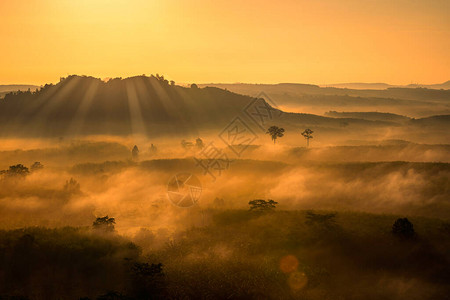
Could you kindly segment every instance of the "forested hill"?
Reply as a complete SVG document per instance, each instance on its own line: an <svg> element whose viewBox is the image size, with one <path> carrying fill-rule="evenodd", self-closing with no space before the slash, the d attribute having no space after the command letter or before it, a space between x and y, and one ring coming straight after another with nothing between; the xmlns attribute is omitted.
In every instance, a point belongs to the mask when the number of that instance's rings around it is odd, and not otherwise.
<svg viewBox="0 0 450 300"><path fill-rule="evenodd" d="M51 136L67 134L107 134L124 135L132 133L157 134L169 134L194 132L200 128L206 128L213 125L224 126L246 106L253 98L241 95L213 87L199 88L195 85L189 88L178 86L166 80L161 76L140 76L123 79L117 78L105 82L97 78L73 75L63 79L56 85L46 85L36 92L14 92L5 95L4 99L0 99L0 135L22 135Z"/></svg>

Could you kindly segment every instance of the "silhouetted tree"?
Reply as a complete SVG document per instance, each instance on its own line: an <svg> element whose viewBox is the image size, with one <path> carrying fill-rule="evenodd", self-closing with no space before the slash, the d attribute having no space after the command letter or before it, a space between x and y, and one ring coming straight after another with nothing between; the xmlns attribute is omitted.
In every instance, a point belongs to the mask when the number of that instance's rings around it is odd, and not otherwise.
<svg viewBox="0 0 450 300"><path fill-rule="evenodd" d="M307 147L309 147L309 140L313 138L312 133L314 132L310 129L308 128L304 130L301 134L307 141Z"/></svg>
<svg viewBox="0 0 450 300"><path fill-rule="evenodd" d="M198 86L195 84L191 84L191 88L194 89L198 89Z"/></svg>
<svg viewBox="0 0 450 300"><path fill-rule="evenodd" d="M32 166L31 165L30 169L32 172L35 171L43 169L44 166L39 162L34 162Z"/></svg>
<svg viewBox="0 0 450 300"><path fill-rule="evenodd" d="M135 145L132 150L132 156L133 160L138 160L139 156L139 150L137 146L138 145Z"/></svg>
<svg viewBox="0 0 450 300"><path fill-rule="evenodd" d="M273 200L269 199L268 201L261 199L257 199L255 200L249 201L250 209L250 211L257 211L259 212L270 211L276 208L276 206L278 203Z"/></svg>
<svg viewBox="0 0 450 300"><path fill-rule="evenodd" d="M204 148L204 144L201 138L197 138L196 141L196 147L200 150Z"/></svg>
<svg viewBox="0 0 450 300"><path fill-rule="evenodd" d="M114 218L109 218L108 215L104 217L98 217L93 223L93 228L95 229L99 229L108 232L113 232L115 229L114 225L116 224Z"/></svg>
<svg viewBox="0 0 450 300"><path fill-rule="evenodd" d="M164 78L164 75L162 75L156 74L156 77L159 82L164 84L168 84L170 82Z"/></svg>
<svg viewBox="0 0 450 300"><path fill-rule="evenodd" d="M181 142L181 146L186 150L188 150L193 147L193 143L189 141L187 141L183 139Z"/></svg>
<svg viewBox="0 0 450 300"><path fill-rule="evenodd" d="M28 168L24 166L21 164L16 164L18 165L10 166L9 169L3 172L6 176L11 177L24 177L28 175L30 173Z"/></svg>
<svg viewBox="0 0 450 300"><path fill-rule="evenodd" d="M406 218L398 218L394 223L392 227L392 233L397 236L405 238L411 238L415 236L415 232L413 226L413 224Z"/></svg>
<svg viewBox="0 0 450 300"><path fill-rule="evenodd" d="M75 179L71 178L70 180L67 180L64 186L64 191L71 194L76 194L80 193L80 185Z"/></svg>
<svg viewBox="0 0 450 300"><path fill-rule="evenodd" d="M271 137L275 145L275 143L277 138L279 137L283 137L284 135L285 130L284 128L280 128L276 126L272 126L267 130L266 134L269 134Z"/></svg>
<svg viewBox="0 0 450 300"><path fill-rule="evenodd" d="M157 147L153 144L151 144L150 151L152 154L156 154L157 152Z"/></svg>

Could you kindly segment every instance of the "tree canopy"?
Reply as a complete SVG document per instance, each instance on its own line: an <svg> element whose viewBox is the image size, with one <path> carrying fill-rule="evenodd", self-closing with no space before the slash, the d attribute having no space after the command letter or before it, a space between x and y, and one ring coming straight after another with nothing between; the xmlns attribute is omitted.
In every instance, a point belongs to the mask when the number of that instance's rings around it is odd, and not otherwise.
<svg viewBox="0 0 450 300"><path fill-rule="evenodd" d="M254 199L256 200L249 201L250 209L250 211L256 211L261 212L270 211L276 208L276 205L279 203L275 201L270 199L266 201L267 200L259 199Z"/></svg>
<svg viewBox="0 0 450 300"><path fill-rule="evenodd" d="M115 229L114 225L116 224L115 219L113 218L109 218L108 215L104 217L97 217L95 221L93 223L93 228L95 229L99 229L108 232L113 232Z"/></svg>
<svg viewBox="0 0 450 300"><path fill-rule="evenodd" d="M309 146L309 139L312 139L313 138L312 133L315 132L308 128L304 130L301 134L307 141L307 146Z"/></svg>
<svg viewBox="0 0 450 300"><path fill-rule="evenodd" d="M28 168L21 164L17 164L17 165L10 166L8 170L2 171L3 174L8 177L24 177L28 175L30 173Z"/></svg>
<svg viewBox="0 0 450 300"><path fill-rule="evenodd" d="M277 138L279 137L283 137L284 135L285 129L277 126L272 126L267 130L266 134L269 134L271 137L275 145L275 143Z"/></svg>

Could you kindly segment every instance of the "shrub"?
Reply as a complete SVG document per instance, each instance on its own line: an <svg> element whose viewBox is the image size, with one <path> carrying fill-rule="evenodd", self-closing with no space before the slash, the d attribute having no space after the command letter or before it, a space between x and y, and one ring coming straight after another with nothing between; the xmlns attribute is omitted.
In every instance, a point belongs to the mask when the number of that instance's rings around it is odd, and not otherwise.
<svg viewBox="0 0 450 300"><path fill-rule="evenodd" d="M249 201L250 209L250 211L257 211L261 212L266 211L270 211L276 208L276 206L278 203L273 200L269 199L268 201L260 199L256 199L256 200Z"/></svg>
<svg viewBox="0 0 450 300"><path fill-rule="evenodd" d="M30 169L32 172L35 171L43 169L45 167L39 162L35 162L30 168Z"/></svg>
<svg viewBox="0 0 450 300"><path fill-rule="evenodd" d="M21 164L16 164L18 165L10 166L8 170L3 171L2 173L9 177L24 177L28 175L30 173L28 168L24 166Z"/></svg>
<svg viewBox="0 0 450 300"><path fill-rule="evenodd" d="M110 218L107 216L103 217L98 217L93 223L93 228L96 229L102 230L106 232L114 232L115 228L114 226L115 222L115 220L114 218Z"/></svg>
<svg viewBox="0 0 450 300"><path fill-rule="evenodd" d="M410 238L414 236L415 234L414 227L413 229L413 224L406 218L398 218L394 223L392 227L392 233L397 236L406 238Z"/></svg>

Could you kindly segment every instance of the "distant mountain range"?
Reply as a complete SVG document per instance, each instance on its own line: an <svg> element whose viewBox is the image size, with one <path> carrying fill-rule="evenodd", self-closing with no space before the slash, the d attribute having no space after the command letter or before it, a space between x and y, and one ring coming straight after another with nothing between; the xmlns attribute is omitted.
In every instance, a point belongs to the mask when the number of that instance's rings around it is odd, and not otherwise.
<svg viewBox="0 0 450 300"><path fill-rule="evenodd" d="M450 100L450 90L440 90L424 88L402 87L390 87L384 90L372 89L351 89L335 87L322 87L317 85L307 84L288 83L270 84L258 84L236 83L231 84L213 83L208 84L198 84L202 87L216 87L229 90L238 93L246 95L256 95L262 92L270 94L288 94L297 96L308 95L323 95L344 96L380 98L398 99L405 100L433 101Z"/></svg>
<svg viewBox="0 0 450 300"><path fill-rule="evenodd" d="M375 89L379 90L391 88L416 88L439 89L450 89L450 80L440 84L432 84L428 85L420 84L398 85L393 85L385 83L347 83L333 84L329 84L319 85L322 87L331 87L351 89Z"/></svg>
<svg viewBox="0 0 450 300"><path fill-rule="evenodd" d="M450 89L446 90L442 90L422 88L393 87L381 90L373 89L352 89L332 87L322 87L315 85L287 83L275 84L252 84L236 83L234 84L203 84L198 86L205 87L215 87L228 90L237 93L254 97L259 96L264 97L273 104L288 111L299 112L307 112L317 114L323 114L327 111L345 111L366 112L370 111L387 112L416 117L423 117L434 115L450 114Z"/></svg>
<svg viewBox="0 0 450 300"><path fill-rule="evenodd" d="M411 120L409 117L401 115L391 113L369 112L342 112L330 111L324 114L327 116L337 118L353 118L369 120L376 121L382 121L393 122L404 123Z"/></svg>
<svg viewBox="0 0 450 300"><path fill-rule="evenodd" d="M40 88L39 86L33 85L11 84L13 85L0 85L0 91L1 93L15 91L27 91L29 88L32 92L33 91Z"/></svg>

